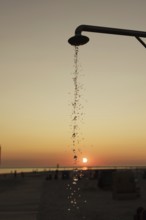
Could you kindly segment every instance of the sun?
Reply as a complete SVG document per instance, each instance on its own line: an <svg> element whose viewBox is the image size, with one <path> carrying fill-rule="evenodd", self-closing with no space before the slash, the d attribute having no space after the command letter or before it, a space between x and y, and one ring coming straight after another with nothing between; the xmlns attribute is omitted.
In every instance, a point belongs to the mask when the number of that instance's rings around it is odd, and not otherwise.
<svg viewBox="0 0 146 220"><path fill-rule="evenodd" d="M82 160L83 163L87 163L88 161L88 160L85 156Z"/></svg>

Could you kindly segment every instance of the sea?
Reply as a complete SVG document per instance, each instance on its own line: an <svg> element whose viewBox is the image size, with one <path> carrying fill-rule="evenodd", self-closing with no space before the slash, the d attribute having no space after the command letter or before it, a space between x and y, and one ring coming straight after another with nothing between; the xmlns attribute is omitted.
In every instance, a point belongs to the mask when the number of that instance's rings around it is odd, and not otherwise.
<svg viewBox="0 0 146 220"><path fill-rule="evenodd" d="M20 173L24 172L23 173L40 172L44 172L57 171L55 170L62 171L71 171L75 169L82 170L110 170L114 169L119 170L124 169L141 170L146 170L146 166L96 166L88 167L90 166L75 167L63 166L65 167L60 167L56 166L58 167L0 167L0 174L11 174L15 172Z"/></svg>

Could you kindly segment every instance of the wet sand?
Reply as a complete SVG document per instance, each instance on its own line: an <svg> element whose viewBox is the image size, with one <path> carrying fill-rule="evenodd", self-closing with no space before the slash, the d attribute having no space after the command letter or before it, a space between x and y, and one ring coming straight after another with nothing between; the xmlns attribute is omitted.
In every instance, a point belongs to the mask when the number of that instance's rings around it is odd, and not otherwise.
<svg viewBox="0 0 146 220"><path fill-rule="evenodd" d="M0 219L3 220L44 220L61 220L59 219L68 220L77 220L81 219L96 220L132 220L137 208L140 206L146 207L146 179L143 179L139 174L140 197L135 199L123 200L117 200L113 199L112 192L111 190L101 190L97 185L97 180L92 180L88 178L84 178L78 181L78 186L80 187L80 191L81 197L78 203L79 209L73 207L70 202L70 199L68 199L69 193L67 186L73 182L70 180L64 180L60 178L58 179L46 180L46 174L41 174L39 175L26 175L24 178L19 176L16 178L8 176L6 177L0 178Z"/></svg>

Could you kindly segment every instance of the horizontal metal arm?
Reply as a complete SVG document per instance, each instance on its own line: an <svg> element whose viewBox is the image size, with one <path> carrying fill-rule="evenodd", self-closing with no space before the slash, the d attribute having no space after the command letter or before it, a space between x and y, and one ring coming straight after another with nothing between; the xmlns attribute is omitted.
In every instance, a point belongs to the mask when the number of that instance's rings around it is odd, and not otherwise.
<svg viewBox="0 0 146 220"><path fill-rule="evenodd" d="M90 32L103 33L108 34L123 35L127 36L142 37L146 38L146 32L133 30L122 29L116 28L103 27L99 26L83 25L81 25L77 27L75 31L75 35L81 35L81 34L83 31Z"/></svg>

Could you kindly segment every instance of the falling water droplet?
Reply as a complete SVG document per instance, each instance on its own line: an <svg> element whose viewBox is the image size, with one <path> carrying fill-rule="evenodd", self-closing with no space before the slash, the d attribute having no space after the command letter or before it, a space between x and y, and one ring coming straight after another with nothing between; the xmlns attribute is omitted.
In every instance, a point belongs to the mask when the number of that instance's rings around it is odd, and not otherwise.
<svg viewBox="0 0 146 220"><path fill-rule="evenodd" d="M74 158L76 161L78 157L76 156L78 155L74 155Z"/></svg>

